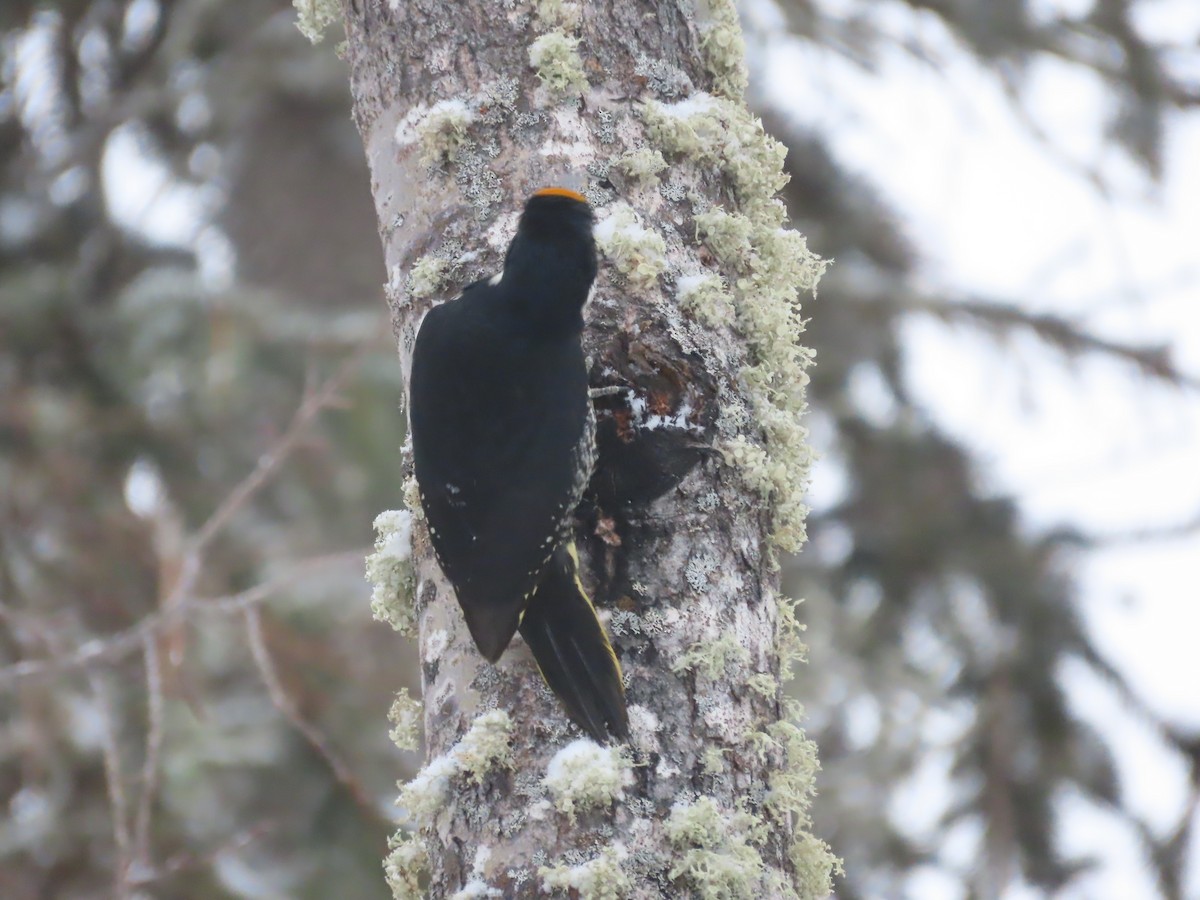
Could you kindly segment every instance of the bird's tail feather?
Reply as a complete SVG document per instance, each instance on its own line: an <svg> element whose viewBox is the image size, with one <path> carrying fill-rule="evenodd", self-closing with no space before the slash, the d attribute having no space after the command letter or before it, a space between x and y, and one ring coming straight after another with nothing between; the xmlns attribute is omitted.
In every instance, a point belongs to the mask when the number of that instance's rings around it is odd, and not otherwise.
<svg viewBox="0 0 1200 900"><path fill-rule="evenodd" d="M563 704L573 721L600 743L606 743L609 734L623 740L628 738L628 719L620 666L602 625L578 577L576 552L572 545L567 545L555 553L522 618L519 630L532 652L543 678Z"/></svg>

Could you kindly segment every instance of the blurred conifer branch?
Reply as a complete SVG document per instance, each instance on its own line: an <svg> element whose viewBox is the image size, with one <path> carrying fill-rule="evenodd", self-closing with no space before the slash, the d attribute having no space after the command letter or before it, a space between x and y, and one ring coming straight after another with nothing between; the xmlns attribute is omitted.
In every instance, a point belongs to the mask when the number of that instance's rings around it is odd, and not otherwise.
<svg viewBox="0 0 1200 900"><path fill-rule="evenodd" d="M1000 341L1017 331L1024 331L1034 334L1047 346L1072 359L1087 354L1095 354L1129 363L1145 375L1177 388L1200 389L1200 378L1181 369L1172 358L1171 349L1168 344L1145 346L1129 344L1101 337L1089 331L1086 326L1059 315L1023 309L1011 303L981 298L957 299L920 298L902 301L908 308L926 313L948 323L971 322L988 331Z"/></svg>

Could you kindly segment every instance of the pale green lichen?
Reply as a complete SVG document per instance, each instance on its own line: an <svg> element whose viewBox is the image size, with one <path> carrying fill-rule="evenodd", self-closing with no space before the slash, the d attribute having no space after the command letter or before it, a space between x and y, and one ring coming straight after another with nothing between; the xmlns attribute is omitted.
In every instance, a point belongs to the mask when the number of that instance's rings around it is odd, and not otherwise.
<svg viewBox="0 0 1200 900"><path fill-rule="evenodd" d="M718 99L704 92L696 92L685 99L668 104L650 99L636 107L646 127L648 136L667 153L703 162L718 161L725 141L720 119L712 113L719 103Z"/></svg>
<svg viewBox="0 0 1200 900"><path fill-rule="evenodd" d="M770 701L774 701L778 695L779 681L769 673L756 673L748 678L746 683L749 688L764 699Z"/></svg>
<svg viewBox="0 0 1200 900"><path fill-rule="evenodd" d="M710 328L721 328L734 324L735 314L732 297L719 276L709 273L702 274L680 276L676 283L676 295L680 308L693 317L701 324Z"/></svg>
<svg viewBox="0 0 1200 900"><path fill-rule="evenodd" d="M465 735L446 753L430 761L408 782L402 785L397 803L407 811L411 824L418 827L430 824L436 814L446 808L452 783L457 778L463 777L476 784L481 784L494 769L512 767L510 736L513 722L504 710L492 710L477 717Z"/></svg>
<svg viewBox="0 0 1200 900"><path fill-rule="evenodd" d="M420 500L420 493L419 486L414 475L410 475L404 481L402 495L406 509L415 520L424 520L424 512Z"/></svg>
<svg viewBox="0 0 1200 900"><path fill-rule="evenodd" d="M815 781L819 766L816 746L793 721L785 720L767 725L766 732L779 747L781 759L779 766L769 769L766 808L777 821L793 823L794 839L789 849L789 857L794 870L794 882L803 897L827 896L832 890L831 879L833 872L841 870L841 862L824 842L812 834L811 804L815 791ZM791 709L789 718L798 717L801 710Z"/></svg>
<svg viewBox="0 0 1200 900"><path fill-rule="evenodd" d="M722 678L731 667L746 666L750 660L750 653L733 634L726 632L716 639L700 641L694 644L678 656L671 666L673 672L693 671L711 680Z"/></svg>
<svg viewBox="0 0 1200 900"><path fill-rule="evenodd" d="M710 744L703 750L700 762L701 770L705 775L719 775L724 771L725 759L725 751L723 748Z"/></svg>
<svg viewBox="0 0 1200 900"><path fill-rule="evenodd" d="M458 764L461 771L477 784L481 784L486 776L495 768L510 768L512 764L509 740L512 724L509 714L502 710L492 710L477 717L469 730L451 752Z"/></svg>
<svg viewBox="0 0 1200 900"><path fill-rule="evenodd" d="M402 688L397 694L387 716L393 727L389 732L389 737L398 748L404 751L414 752L420 748L423 708L421 701L411 697L407 688Z"/></svg>
<svg viewBox="0 0 1200 900"><path fill-rule="evenodd" d="M430 108L420 128L421 161L427 165L439 165L457 160L468 140L467 131L476 118L474 112L464 101L453 99L441 101Z"/></svg>
<svg viewBox="0 0 1200 900"><path fill-rule="evenodd" d="M668 839L677 851L676 861L669 873L672 880L681 879L689 884L697 897L707 900L754 900L763 896L763 882L768 870L757 847L765 841L767 830L761 818L745 811L723 811L711 797L701 797L693 803L678 802L673 806L665 827Z"/></svg>
<svg viewBox="0 0 1200 900"><path fill-rule="evenodd" d="M700 162L715 164L729 178L743 212L764 223L783 224L785 212L774 196L790 179L782 169L787 147L766 133L759 119L749 112L743 104L700 92L676 103L666 104L653 100L642 104L639 109L650 135L666 152Z"/></svg>
<svg viewBox="0 0 1200 900"><path fill-rule="evenodd" d="M843 861L833 853L828 844L809 833L807 828L798 832L789 849L789 858L793 871L791 882L795 887L795 895L804 898L820 898L830 896L833 892L833 875L844 875Z"/></svg>
<svg viewBox="0 0 1200 900"><path fill-rule="evenodd" d="M603 747L588 739L579 739L568 744L557 752L549 763L543 782L559 811L565 813L574 821L577 810L610 805L622 796L625 787L632 783L629 759L619 747Z"/></svg>
<svg viewBox="0 0 1200 900"><path fill-rule="evenodd" d="M780 661L780 676L782 681L792 680L794 664L806 661L807 648L802 636L807 627L796 617L796 608L804 601L781 596L777 600L778 610L778 617L776 640L776 647Z"/></svg>
<svg viewBox="0 0 1200 900"><path fill-rule="evenodd" d="M760 764L767 765L778 752L778 744L769 734L754 727L744 733L741 737L740 743L743 751L747 756L755 758Z"/></svg>
<svg viewBox="0 0 1200 900"><path fill-rule="evenodd" d="M420 104L413 106L394 128L394 140L399 147L419 146L421 162L427 166L439 166L462 161L476 145L469 135L469 130L477 117L475 104L482 102L480 98L473 99L470 103L458 97L440 101L431 106Z"/></svg>
<svg viewBox="0 0 1200 900"><path fill-rule="evenodd" d="M557 30L540 36L529 46L529 59L539 78L551 91L561 94L579 94L587 89L588 83L578 51L579 39Z"/></svg>
<svg viewBox="0 0 1200 900"><path fill-rule="evenodd" d="M666 266L666 244L661 235L642 226L633 210L627 204L617 203L609 215L597 223L594 232L598 247L611 262L616 270L627 278L632 285L645 289L654 286Z"/></svg>
<svg viewBox="0 0 1200 900"><path fill-rule="evenodd" d="M384 861L385 878L395 900L420 900L426 895L421 885L423 878L429 871L429 860L426 845L419 837L401 829L388 839L389 852Z"/></svg>
<svg viewBox="0 0 1200 900"><path fill-rule="evenodd" d="M566 0L536 0L534 9L537 22L543 27L552 28L560 27L569 31L574 31L579 27L581 19L581 11L579 3Z"/></svg>
<svg viewBox="0 0 1200 900"><path fill-rule="evenodd" d="M815 743L806 737L802 729L794 721L782 720L768 724L764 730L778 750L780 765L771 768L768 775L769 788L765 803L766 807L777 819L784 820L790 815L804 817L803 821L807 824L807 816L815 786L816 774L819 770Z"/></svg>
<svg viewBox="0 0 1200 900"><path fill-rule="evenodd" d="M613 164L613 168L625 173L634 181L645 186L654 187L658 185L660 180L658 174L668 167L660 150L644 147L627 152L616 160Z"/></svg>
<svg viewBox="0 0 1200 900"><path fill-rule="evenodd" d="M450 267L450 261L444 257L436 254L427 254L416 261L410 269L407 281L407 291L413 299L422 299L430 297L437 293L445 282L447 273Z"/></svg>
<svg viewBox="0 0 1200 900"><path fill-rule="evenodd" d="M374 552L366 557L366 578L372 586L371 611L377 621L386 622L399 633L410 636L414 633L415 611L413 604L413 578L411 562L411 533L412 515L406 510L390 510L379 514L374 521L376 536Z"/></svg>
<svg viewBox="0 0 1200 900"><path fill-rule="evenodd" d="M801 420L812 352L798 343L804 328L799 302L801 292L813 291L827 264L809 251L802 235L783 228L787 211L776 195L789 179L783 168L786 149L766 133L740 100L745 87L743 44L732 0L711 0L707 24L701 24L701 44L717 95L696 93L676 103L645 102L638 108L650 139L680 171L719 172L730 186L736 203L728 210L709 205L702 196L678 190L666 199L677 203L691 197L696 231L721 267L721 274L703 273L676 280L679 306L703 323L720 326L733 322L746 339L750 355L739 373L739 393L748 403L731 402L720 423L725 459L769 505L772 515L769 549L797 550L804 539L804 495L812 456ZM814 897L829 894L831 872L840 865L823 843L811 835L808 809L816 766L815 748L791 721L751 728L741 737L742 751L767 768L768 794L762 816L721 810L710 797L672 810L667 835L684 856L670 874L687 881L699 897ZM729 667L748 667L750 656L730 634L689 647L673 662L675 671L690 669L710 678L728 674ZM804 653L792 601L780 598L776 640L784 679ZM767 833L777 828L797 836L788 856L794 873L766 865L758 849ZM779 679L761 671L745 678L749 689L769 702L779 701ZM717 774L723 758L707 751L698 762L703 774Z"/></svg>
<svg viewBox="0 0 1200 900"><path fill-rule="evenodd" d="M769 415L781 419L767 436L766 446L743 434L723 442L721 448L727 461L739 470L745 482L771 504L773 515L771 539L774 546L790 552L798 550L806 538L805 521L808 509L804 501L812 455L806 440L806 430L787 416L797 415L785 409L768 409L768 402L755 397L759 420ZM787 441L780 440L789 430L793 433Z"/></svg>
<svg viewBox="0 0 1200 900"><path fill-rule="evenodd" d="M755 259L754 240L755 228L747 217L716 208L703 213L696 214L694 218L698 238L702 237L721 263L739 273L749 271Z"/></svg>
<svg viewBox="0 0 1200 900"><path fill-rule="evenodd" d="M748 279L739 283L743 290L765 290L778 284L780 278L787 289L784 296L778 298L790 312L796 310L798 293L815 291L817 285L830 263L809 251L805 237L798 232L777 226L756 224L753 236L755 253ZM788 318L789 323L800 325L802 321L796 318L794 323ZM773 322L778 320L779 316L768 316ZM794 331L790 334L795 337L798 332Z"/></svg>
<svg viewBox="0 0 1200 900"><path fill-rule="evenodd" d="M341 9L337 0L293 0L293 5L297 14L297 26L301 33L314 44L321 42L328 27L341 19Z"/></svg>
<svg viewBox="0 0 1200 900"><path fill-rule="evenodd" d="M626 900L630 895L633 886L629 875L624 871L622 864L627 855L625 849L618 843L605 848L592 860L576 865L541 866L538 871L544 891L574 891L580 900Z"/></svg>
<svg viewBox="0 0 1200 900"><path fill-rule="evenodd" d="M805 521L808 510L804 500L812 458L806 429L796 420L803 408L803 398L774 397L760 392L754 396L756 411L764 431L766 454L755 453L745 436L739 436L724 448L731 459L740 460L739 468L747 483L755 486L760 494L771 502L774 515L772 538L774 545L786 551L797 551L806 538Z"/></svg>
<svg viewBox="0 0 1200 900"><path fill-rule="evenodd" d="M805 407L804 389L812 353L798 342L804 327L798 301L801 291L812 291L828 264L810 252L802 235L781 227L786 211L774 195L786 182L782 146L764 134L760 123L739 104L706 95L696 95L676 104L645 103L641 111L649 132L667 151L718 164L734 186L742 212L713 208L694 214L695 228L721 264L732 273L737 325L749 341L752 358L741 375L761 428L761 435L741 433L724 441L725 459L741 471L747 483L772 504L772 546L787 551L798 550L805 538L804 521L808 509L803 503L811 457L806 431L798 420Z"/></svg>
<svg viewBox="0 0 1200 900"><path fill-rule="evenodd" d="M397 803L407 813L409 825L421 827L431 822L436 814L444 809L449 798L452 779L458 774L459 766L451 754L444 754L431 760L409 781L401 785Z"/></svg>
<svg viewBox="0 0 1200 900"><path fill-rule="evenodd" d="M745 43L735 3L731 0L708 0L710 20L702 29L701 46L706 66L713 77L713 84L716 92L732 99L741 100L748 85L748 74L745 62Z"/></svg>

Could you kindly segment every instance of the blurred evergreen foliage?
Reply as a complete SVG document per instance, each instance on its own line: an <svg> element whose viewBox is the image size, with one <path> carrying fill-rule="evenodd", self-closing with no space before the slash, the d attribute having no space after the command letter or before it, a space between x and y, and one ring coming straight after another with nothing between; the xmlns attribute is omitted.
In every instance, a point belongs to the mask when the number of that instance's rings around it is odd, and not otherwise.
<svg viewBox="0 0 1200 900"><path fill-rule="evenodd" d="M156 898L387 896L380 871L394 782L412 764L389 745L385 715L394 689L415 685L414 653L370 619L360 563L375 512L399 505L400 378L381 289L384 279L361 145L350 121L346 76L329 45L310 49L284 2L197 0L6 0L0 7L0 760L0 897L86 898L145 883ZM802 133L780 112L763 109L769 128L789 145L789 208L816 251L837 260L811 310L814 425L850 483L843 501L811 521L812 547L788 565L789 588L806 599L813 662L796 682L825 762L818 826L847 864L841 897L893 896L906 872L935 861L946 837L965 824L985 834L977 868L960 873L972 896L989 897L1017 879L1051 892L1089 862L1062 853L1054 833L1055 799L1073 789L1128 817L1107 743L1070 712L1058 676L1064 660L1079 659L1099 672L1197 768L1196 739L1157 721L1089 642L1080 622L1071 565L1087 542L1077 534L1028 534L1013 498L987 494L968 450L940 433L904 386L899 331L907 316L965 317L980 328L1030 331L1059 354L1112 354L1171 384L1185 381L1160 350L1102 343L1069 323L1024 312L1008 298L981 298L972 306L920 294L903 216L840 164L825 135ZM1031 61L1050 56L1099 73L1112 94L1111 138L1155 178L1170 118L1200 103L1200 89L1173 75L1180 51L1141 38L1135 13L1151 0L1099 0L1078 17L1036 15L1023 0L888 3L889 12L936 17L1019 97ZM781 5L792 34L870 64L885 40L873 3L786 2ZM241 608L205 612L201 601L146 640L113 641L181 600L181 582L197 597L220 598L276 582L260 619L275 684L258 665ZM937 756L956 789L952 811L927 838L907 834L889 810L901 785ZM1165 837L1135 822L1166 898L1180 897L1188 823ZM864 369L880 374L898 410L885 424L858 408L850 383ZM206 522L255 470L271 469L202 542ZM132 181L162 183L142 211L127 209ZM341 371L333 402L312 407L313 394ZM102 648L112 646L88 667L53 663ZM316 568L304 561L351 551Z"/></svg>

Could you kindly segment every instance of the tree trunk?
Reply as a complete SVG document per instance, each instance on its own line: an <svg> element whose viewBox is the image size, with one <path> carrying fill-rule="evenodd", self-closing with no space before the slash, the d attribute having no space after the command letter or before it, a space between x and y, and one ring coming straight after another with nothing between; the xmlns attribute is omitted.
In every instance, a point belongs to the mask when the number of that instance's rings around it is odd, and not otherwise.
<svg viewBox="0 0 1200 900"><path fill-rule="evenodd" d="M387 867L395 896L487 897L819 897L828 893L833 857L808 831L807 808L817 761L779 687L799 646L791 602L779 597L776 551L796 549L803 537L803 489L809 460L799 424L808 353L796 343L801 327L797 293L813 287L823 267L796 234L783 230L781 149L745 110L741 36L733 5L615 0L601 4L343 0L355 114L365 144L389 277L388 295L405 373L421 316L473 280L498 272L522 202L538 187L564 184L583 190L597 212L602 263L584 338L597 394L599 467L577 521L584 576L624 666L633 736L629 747L610 749L579 741L518 639L496 667L479 658L418 517L412 523L413 609L390 608L390 617L418 623L428 765L400 794L413 831L399 837ZM377 598L397 585L383 570L401 517L392 516L376 564ZM398 706L398 733L412 713Z"/></svg>

